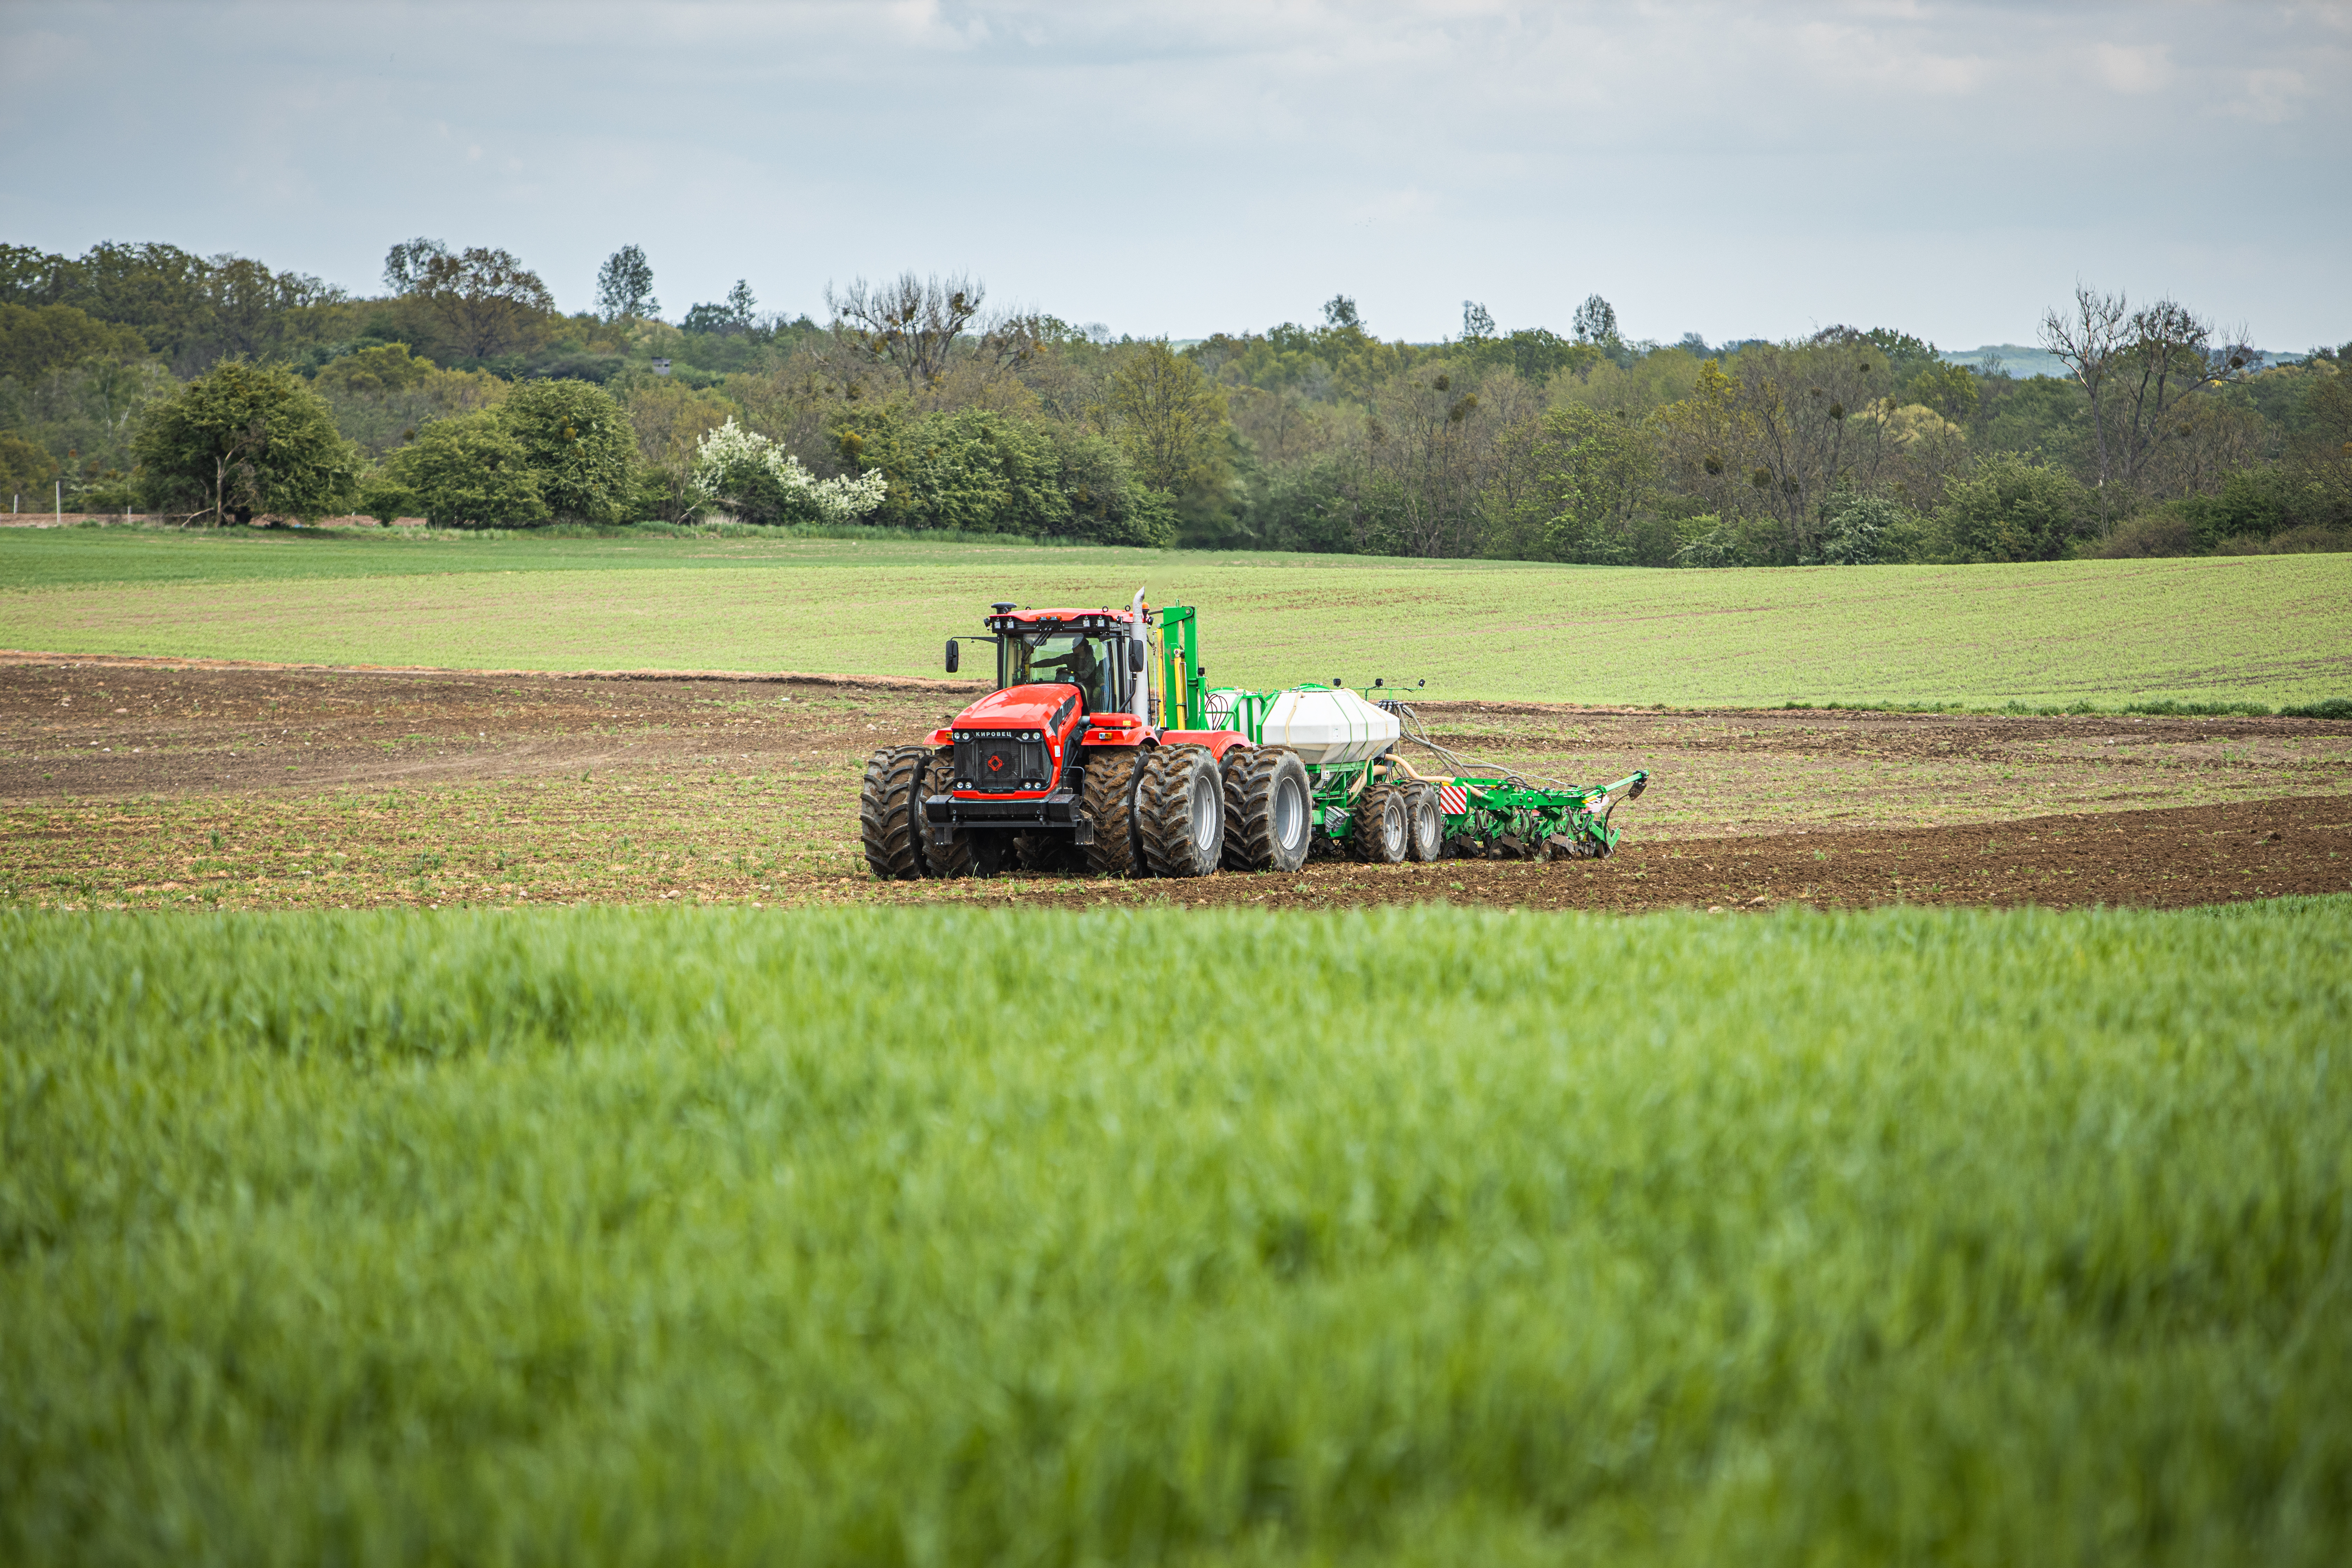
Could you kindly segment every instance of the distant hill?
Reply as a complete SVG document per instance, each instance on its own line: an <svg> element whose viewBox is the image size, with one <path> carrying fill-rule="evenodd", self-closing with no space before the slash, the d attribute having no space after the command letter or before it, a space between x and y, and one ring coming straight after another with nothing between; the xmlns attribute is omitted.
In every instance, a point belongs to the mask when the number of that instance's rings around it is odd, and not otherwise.
<svg viewBox="0 0 2352 1568"><path fill-rule="evenodd" d="M1986 362L1997 359L1999 370L2018 380L2041 375L2066 378L2070 374L2065 365L2055 356L2037 346L2007 343L1986 345L1975 349L1941 351L1941 358L1984 371L1995 368Z"/></svg>
<svg viewBox="0 0 2352 1568"><path fill-rule="evenodd" d="M1973 349L1939 351L1942 358L1949 362L1965 364L1981 371L1991 368L1985 362L1997 357L2000 372L2020 380L2042 375L2066 379L2072 374L2059 358L2038 347L2006 343L1988 345ZM2271 365L2297 363L2307 356L2301 353L2264 351L2265 362Z"/></svg>

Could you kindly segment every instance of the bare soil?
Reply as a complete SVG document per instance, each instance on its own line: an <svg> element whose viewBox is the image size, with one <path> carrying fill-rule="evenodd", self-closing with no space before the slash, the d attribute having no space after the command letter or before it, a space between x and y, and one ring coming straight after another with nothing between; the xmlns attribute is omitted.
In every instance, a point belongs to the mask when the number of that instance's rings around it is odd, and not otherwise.
<svg viewBox="0 0 2352 1568"><path fill-rule="evenodd" d="M1297 875L1126 884L1045 875L958 883L877 884L865 872L855 837L856 780L872 749L922 735L980 689L962 682L727 675L593 676L264 667L208 662L24 657L0 664L0 902L74 907L294 907L636 900L1249 904L1317 908L1422 900L1537 908L1764 908L1790 900L1843 908L1891 902L2178 905L2352 889L2352 722L2281 719L2025 718L1808 710L1654 711L1525 704L1424 703L1420 717L1442 745L1535 773L1593 782L1646 765L1654 784L1623 812L1625 847L1606 862L1463 862L1388 868L1317 860Z"/></svg>

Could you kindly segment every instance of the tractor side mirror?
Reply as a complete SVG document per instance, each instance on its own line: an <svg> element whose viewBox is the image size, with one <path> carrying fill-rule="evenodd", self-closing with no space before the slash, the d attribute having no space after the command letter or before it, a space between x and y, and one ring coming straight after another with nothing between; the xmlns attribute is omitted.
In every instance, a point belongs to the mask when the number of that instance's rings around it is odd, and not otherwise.
<svg viewBox="0 0 2352 1568"><path fill-rule="evenodd" d="M949 638L946 644L945 656L945 668L948 673L956 673L960 668L960 644L956 638Z"/></svg>
<svg viewBox="0 0 2352 1568"><path fill-rule="evenodd" d="M1146 666L1146 657L1144 645L1141 641L1130 639L1129 643L1129 664L1131 674L1140 675L1144 672Z"/></svg>

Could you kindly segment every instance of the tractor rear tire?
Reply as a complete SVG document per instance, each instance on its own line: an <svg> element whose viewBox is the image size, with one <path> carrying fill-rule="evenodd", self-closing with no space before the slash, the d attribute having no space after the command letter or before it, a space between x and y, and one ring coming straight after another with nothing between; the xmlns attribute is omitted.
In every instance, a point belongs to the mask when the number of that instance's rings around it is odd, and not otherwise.
<svg viewBox="0 0 2352 1568"><path fill-rule="evenodd" d="M921 834L929 875L940 878L960 878L974 875L978 869L973 837L960 825L953 826L950 842L943 846L929 841L930 825L921 817L919 800L917 812L918 829ZM952 752L943 752L931 758L925 770L924 796L952 793Z"/></svg>
<svg viewBox="0 0 2352 1568"><path fill-rule="evenodd" d="M1409 834L1406 805L1407 793L1402 786L1378 784L1366 788L1353 809L1348 847L1357 859L1369 864L1390 865L1402 864L1406 859Z"/></svg>
<svg viewBox="0 0 2352 1568"><path fill-rule="evenodd" d="M1087 868L1097 875L1128 878L1148 874L1136 808L1139 788L1149 754L1140 749L1097 752L1085 763L1084 805L1093 826L1093 842L1086 847Z"/></svg>
<svg viewBox="0 0 2352 1568"><path fill-rule="evenodd" d="M1304 765L1296 753L1284 748L1235 748L1228 753L1224 768L1226 822L1223 864L1235 871L1292 873L1307 858L1314 827L1311 786Z"/></svg>
<svg viewBox="0 0 2352 1568"><path fill-rule="evenodd" d="M918 879L926 874L925 827L921 816L922 786L930 749L917 744L879 749L868 761L861 787L860 828L864 855L873 875L881 879Z"/></svg>
<svg viewBox="0 0 2352 1568"><path fill-rule="evenodd" d="M1155 875L1172 878L1203 877L1216 870L1223 852L1225 826L1223 779L1214 756L1204 747L1182 746L1161 749L1149 761L1139 795L1138 812L1146 861Z"/></svg>
<svg viewBox="0 0 2352 1568"><path fill-rule="evenodd" d="M1423 785L1412 787L1407 794L1408 858L1417 863L1433 863L1442 858L1444 847L1444 823L1434 789Z"/></svg>

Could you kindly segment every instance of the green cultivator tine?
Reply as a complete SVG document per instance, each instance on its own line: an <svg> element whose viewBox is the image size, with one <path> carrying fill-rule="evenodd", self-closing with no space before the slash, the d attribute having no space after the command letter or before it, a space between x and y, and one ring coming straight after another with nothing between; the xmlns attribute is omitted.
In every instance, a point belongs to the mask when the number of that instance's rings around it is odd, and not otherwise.
<svg viewBox="0 0 2352 1568"><path fill-rule="evenodd" d="M1591 788L1538 788L1515 779L1455 779L1454 785L1463 791L1465 810L1445 817L1446 832L1469 853L1520 858L1599 858L1613 852L1621 833L1609 820L1617 801L1638 795L1646 784L1647 771L1639 771L1607 785Z"/></svg>

